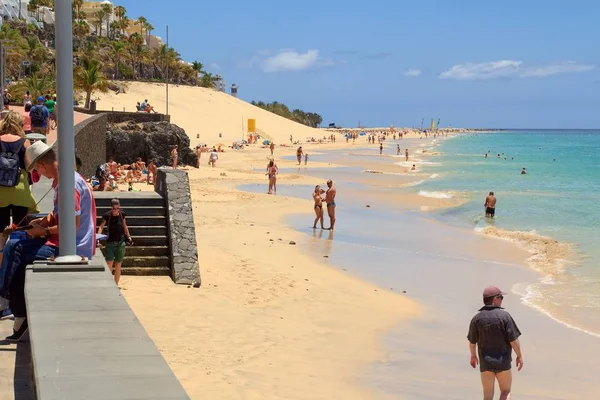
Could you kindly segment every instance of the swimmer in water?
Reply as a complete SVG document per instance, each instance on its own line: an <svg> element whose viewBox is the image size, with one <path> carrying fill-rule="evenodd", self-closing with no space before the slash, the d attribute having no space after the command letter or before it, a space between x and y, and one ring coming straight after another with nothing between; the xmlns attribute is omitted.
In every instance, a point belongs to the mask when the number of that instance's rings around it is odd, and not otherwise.
<svg viewBox="0 0 600 400"><path fill-rule="evenodd" d="M521 175L527 174L526 168L524 167L523 166L521 173Z"/></svg>

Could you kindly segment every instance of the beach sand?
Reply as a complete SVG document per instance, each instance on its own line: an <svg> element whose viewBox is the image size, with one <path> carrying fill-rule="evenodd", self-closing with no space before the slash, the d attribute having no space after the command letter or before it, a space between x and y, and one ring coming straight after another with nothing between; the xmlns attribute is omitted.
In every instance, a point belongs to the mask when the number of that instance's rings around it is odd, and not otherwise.
<svg viewBox="0 0 600 400"><path fill-rule="evenodd" d="M189 169L202 280L201 289L174 285L168 278L124 276L121 283L124 295L191 398L238 399L449 399L478 398L480 391L477 373L468 367L467 322L480 305L480 289L492 283L509 290L515 282L539 279L539 274L527 268L525 260L532 255L509 242L450 227L435 221L416 226L413 217L401 224L408 243L430 246L434 252L408 252L399 256L401 268L377 287L379 267L376 257L364 260L362 272L333 262L337 241L326 240L331 233L318 231L319 247L312 236L293 229L289 224L290 214L304 213L307 229L314 217L308 189L305 199L239 191L236 187L252 185L266 191L265 169L269 152L257 145L238 151L229 150L220 156L216 169L209 168L202 159L200 169ZM519 296L508 296L507 305L524 331L525 369L514 385L521 399L534 400L592 398L597 391L591 383L598 370L584 357L597 339L568 328L519 302ZM257 118L257 124L279 144L289 142L289 134L302 141L307 136L323 137L323 132L295 124L222 93L196 88L172 87L172 122L184 128L196 145L196 133L200 133L200 143L230 142L241 137L241 118ZM400 158L394 166L389 157L378 166L368 166L358 157L337 162L336 157L311 159L307 168L294 163L295 148L276 147L275 159L282 172L277 182L304 189L323 182L329 171L341 166L376 170L385 174L358 173L357 183L368 184L371 175L383 175L375 199L364 198L364 204L392 206L411 212L454 206L461 201L403 192L388 194L385 173L401 175L399 186L416 184L421 178L420 163L435 161L435 155L418 152L432 140L415 138L399 143L410 148L418 172L406 172L407 164ZM165 86L133 83L126 95L103 95L99 104L132 109L136 102L147 98L159 109ZM305 151L312 155L324 154L342 148L363 153L338 138L338 144L304 144ZM363 201L359 188L344 188L345 195ZM392 292L382 288L392 285L405 289L407 293ZM447 374L439 376L439 365L446 365ZM366 146L364 137L356 147ZM432 236L438 230L444 234Z"/></svg>
<svg viewBox="0 0 600 400"><path fill-rule="evenodd" d="M123 294L192 398L235 399L364 399L373 397L363 384L363 371L369 364L383 358L379 337L389 328L418 315L420 306L405 295L391 293L359 280L341 270L329 267L327 258L317 261L306 254L307 238L284 225L285 215L312 209L310 200L241 192L235 189L238 184L265 181L264 175L250 170L265 167L266 148L224 154L215 170L206 166L189 171L191 183L202 283L201 289L173 285L169 278L122 277ZM314 185L317 179L282 173L279 180ZM280 161L282 166L292 162Z"/></svg>

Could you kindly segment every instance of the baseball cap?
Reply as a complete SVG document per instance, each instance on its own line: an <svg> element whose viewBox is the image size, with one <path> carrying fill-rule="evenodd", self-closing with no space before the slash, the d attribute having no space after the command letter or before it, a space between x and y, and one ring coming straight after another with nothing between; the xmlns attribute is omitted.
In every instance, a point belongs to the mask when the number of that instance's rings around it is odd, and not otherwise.
<svg viewBox="0 0 600 400"><path fill-rule="evenodd" d="M45 101L45 97L43 96L39 96L38 98L38 102L43 102Z"/></svg>
<svg viewBox="0 0 600 400"><path fill-rule="evenodd" d="M506 293L502 291L497 287L493 286L488 286L490 287L485 288L483 292L483 299L493 297L500 295L506 295Z"/></svg>

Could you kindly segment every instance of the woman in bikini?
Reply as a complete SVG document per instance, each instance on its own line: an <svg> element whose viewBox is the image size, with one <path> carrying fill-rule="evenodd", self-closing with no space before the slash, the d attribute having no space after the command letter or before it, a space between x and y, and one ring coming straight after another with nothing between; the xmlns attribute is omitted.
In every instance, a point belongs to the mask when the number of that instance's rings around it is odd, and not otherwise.
<svg viewBox="0 0 600 400"><path fill-rule="evenodd" d="M273 160L271 160L268 165L266 169L266 175L268 175L269 183L268 195L269 194L275 194L276 196L276 183L278 171L278 167L276 165Z"/></svg>
<svg viewBox="0 0 600 400"><path fill-rule="evenodd" d="M324 229L323 220L324 216L322 207L323 199L321 196L325 191L321 189L319 185L317 185L313 193L314 205L314 209L316 216L315 221L314 219L313 229L316 229L317 222L320 221L321 229Z"/></svg>

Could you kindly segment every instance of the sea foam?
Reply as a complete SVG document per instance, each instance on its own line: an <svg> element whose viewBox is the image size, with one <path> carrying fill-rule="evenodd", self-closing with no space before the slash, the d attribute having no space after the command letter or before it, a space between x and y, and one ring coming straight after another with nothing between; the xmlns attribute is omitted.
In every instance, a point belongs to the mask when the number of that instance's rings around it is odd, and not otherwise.
<svg viewBox="0 0 600 400"><path fill-rule="evenodd" d="M452 194L448 192L443 192L427 191L419 190L418 195L425 197L431 198L442 199L449 199L454 198Z"/></svg>

